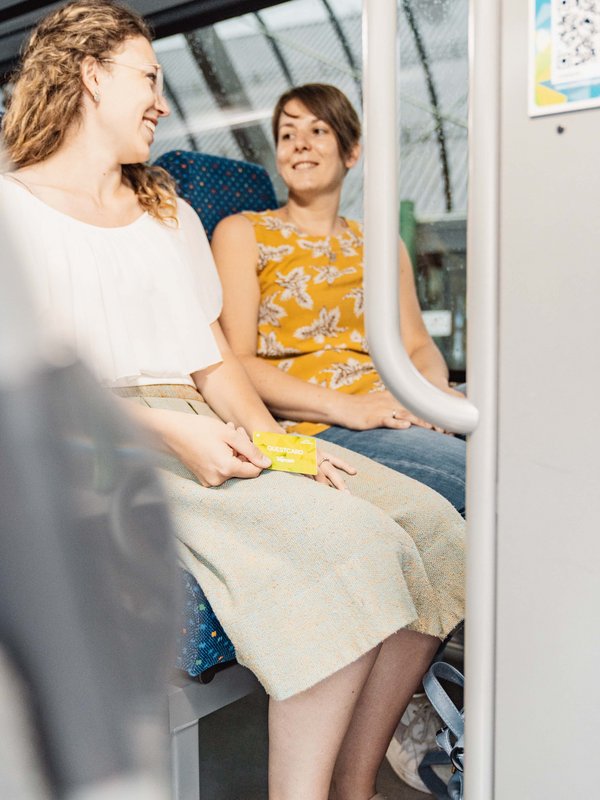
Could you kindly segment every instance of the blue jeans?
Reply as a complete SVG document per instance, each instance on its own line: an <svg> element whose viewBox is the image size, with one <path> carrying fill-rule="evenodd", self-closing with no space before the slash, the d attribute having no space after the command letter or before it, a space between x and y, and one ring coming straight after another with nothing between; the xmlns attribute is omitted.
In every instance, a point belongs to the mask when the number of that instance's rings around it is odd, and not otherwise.
<svg viewBox="0 0 600 800"><path fill-rule="evenodd" d="M337 426L333 426L317 435L319 439L329 441L366 456L378 462L427 485L449 500L464 517L465 509L466 444L464 440L412 425L409 429L397 429L379 428L362 431L357 431Z"/></svg>

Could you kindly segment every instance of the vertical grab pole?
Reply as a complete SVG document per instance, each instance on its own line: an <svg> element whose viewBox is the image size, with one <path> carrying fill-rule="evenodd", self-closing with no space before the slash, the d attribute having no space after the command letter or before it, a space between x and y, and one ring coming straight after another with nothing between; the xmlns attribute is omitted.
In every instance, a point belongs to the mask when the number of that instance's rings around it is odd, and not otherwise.
<svg viewBox="0 0 600 800"><path fill-rule="evenodd" d="M396 88L396 45L397 17L396 0L363 0L363 66L365 146L364 214L365 222L365 315L367 335L375 365L385 384L404 405L419 416L448 430L459 433L469 433L477 426L478 409L467 400L443 392L429 383L414 367L404 347L400 333L398 261L398 144Z"/></svg>
<svg viewBox="0 0 600 800"><path fill-rule="evenodd" d="M372 310L367 309L366 325L377 320L384 311L391 321L395 335L391 340L372 327L367 331L370 340L372 331L375 344L375 359L380 352L381 366L395 363L398 357L398 346L400 319L398 303L399 279L397 268L391 267L398 262L398 211L399 207L396 78L397 61L396 54L397 13L396 0L363 0L363 79L365 175L364 184L365 270L365 300ZM386 298L392 300L382 308L382 301Z"/></svg>
<svg viewBox="0 0 600 800"><path fill-rule="evenodd" d="M395 76L396 66L396 0L363 0L363 32L365 117L365 240L367 331L377 369L395 395L418 415L458 432L474 432L469 443L467 493L469 528L467 547L466 748L465 800L492 800L494 788L494 739L496 603L496 525L498 321L499 215L500 0L470 1L470 171L468 249L469 262L467 303L469 319L468 357L469 395L475 402L458 407L453 397L444 398L417 374L403 348L399 334L398 279L396 268L398 190Z"/></svg>
<svg viewBox="0 0 600 800"><path fill-rule="evenodd" d="M497 452L498 352L500 158L500 62L501 0L470 0L469 61L469 168L467 302L468 323L467 362L470 396L480 412L480 423L469 439L467 467L467 507L468 511L465 691L465 800L494 799L496 664Z"/></svg>

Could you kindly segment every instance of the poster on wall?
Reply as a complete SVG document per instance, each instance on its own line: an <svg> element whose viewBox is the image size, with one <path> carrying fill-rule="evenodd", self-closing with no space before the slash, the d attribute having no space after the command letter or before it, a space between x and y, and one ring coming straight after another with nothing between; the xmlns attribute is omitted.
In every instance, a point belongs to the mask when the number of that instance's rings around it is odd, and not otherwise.
<svg viewBox="0 0 600 800"><path fill-rule="evenodd" d="M600 0L530 0L531 7L530 40L530 75L529 116L538 116L594 107L600 107Z"/></svg>

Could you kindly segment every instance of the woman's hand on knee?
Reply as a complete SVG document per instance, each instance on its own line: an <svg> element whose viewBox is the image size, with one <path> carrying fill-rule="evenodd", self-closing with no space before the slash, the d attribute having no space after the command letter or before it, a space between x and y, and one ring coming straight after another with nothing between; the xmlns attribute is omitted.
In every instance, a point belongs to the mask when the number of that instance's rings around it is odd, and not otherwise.
<svg viewBox="0 0 600 800"><path fill-rule="evenodd" d="M244 429L212 417L183 414L178 412L162 411L162 418L159 432L166 449L180 460L198 479L204 487L217 487L230 478L255 478L272 462L255 447Z"/></svg>
<svg viewBox="0 0 600 800"><path fill-rule="evenodd" d="M379 392L374 392L364 395L352 395L340 394L340 421L335 423L354 430L366 430L383 427L397 429L405 429L415 425L426 428L432 428L431 424L413 414L394 398L390 392L386 390Z"/></svg>

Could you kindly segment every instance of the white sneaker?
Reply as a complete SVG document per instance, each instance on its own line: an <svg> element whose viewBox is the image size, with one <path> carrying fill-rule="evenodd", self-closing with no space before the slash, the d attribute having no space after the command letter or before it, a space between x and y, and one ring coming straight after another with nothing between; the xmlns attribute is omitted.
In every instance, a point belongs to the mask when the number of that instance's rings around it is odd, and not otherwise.
<svg viewBox="0 0 600 800"><path fill-rule="evenodd" d="M426 753L433 749L437 749L435 734L443 726L441 720L432 707L424 693L413 696L403 715L392 739L386 754L387 759L395 773L407 784L413 788L424 793L432 794L421 779L418 773L418 767Z"/></svg>

